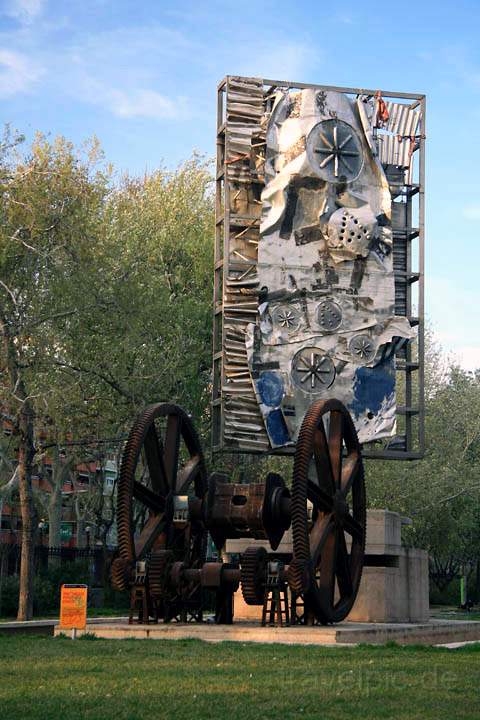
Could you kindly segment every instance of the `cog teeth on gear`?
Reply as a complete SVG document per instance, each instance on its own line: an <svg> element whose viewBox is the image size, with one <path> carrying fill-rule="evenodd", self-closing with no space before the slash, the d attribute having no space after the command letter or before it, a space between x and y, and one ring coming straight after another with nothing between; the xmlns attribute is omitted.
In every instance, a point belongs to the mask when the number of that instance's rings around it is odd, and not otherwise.
<svg viewBox="0 0 480 720"><path fill-rule="evenodd" d="M363 464L361 458L361 451L354 425L350 415L344 406L339 401L333 400L318 400L311 405L305 416L298 436L294 460L291 506L293 549L293 557L288 573L288 579L291 589L298 594L310 594L315 601L317 618L321 623L339 622L347 616L357 595L363 568L363 557L365 541L366 511ZM324 414L332 411L341 412L347 427L350 444L358 454L359 464L354 484L355 488L354 513L365 530L357 554L357 570L351 595L341 605L340 609L325 605L318 595L314 568L310 570L310 542L306 508L309 465L314 452L313 439L319 422Z"/></svg>
<svg viewBox="0 0 480 720"><path fill-rule="evenodd" d="M241 560L241 587L243 597L247 605L262 605L264 601L267 555L265 548L259 547L248 547L242 555Z"/></svg>
<svg viewBox="0 0 480 720"><path fill-rule="evenodd" d="M124 558L118 557L112 562L111 571L111 582L114 589L118 591L123 591L128 589L130 583L132 566L130 562Z"/></svg>
<svg viewBox="0 0 480 720"><path fill-rule="evenodd" d="M174 559L173 552L166 550L152 552L150 556L148 573L149 583L149 589L151 597L157 602L165 596L169 578L169 571Z"/></svg>
<svg viewBox="0 0 480 720"><path fill-rule="evenodd" d="M298 595L302 594L306 590L305 583L306 575L305 571L306 567L304 563L294 558L290 564L287 573L287 579L291 590Z"/></svg>

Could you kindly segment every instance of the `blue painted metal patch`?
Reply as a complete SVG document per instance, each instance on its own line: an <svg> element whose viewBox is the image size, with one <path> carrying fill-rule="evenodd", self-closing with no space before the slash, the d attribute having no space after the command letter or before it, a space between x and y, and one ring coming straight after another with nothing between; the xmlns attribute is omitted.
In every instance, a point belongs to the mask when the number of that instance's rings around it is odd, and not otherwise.
<svg viewBox="0 0 480 720"><path fill-rule="evenodd" d="M267 431L273 446L284 446L290 439L282 411L279 408L270 412L265 418Z"/></svg>
<svg viewBox="0 0 480 720"><path fill-rule="evenodd" d="M385 399L390 397L395 390L395 371L393 357L388 360L373 367L360 367L356 370L353 390L354 394L354 398L349 407L356 419L366 412L370 412L374 415L378 414Z"/></svg>
<svg viewBox="0 0 480 720"><path fill-rule="evenodd" d="M284 387L282 377L275 373L270 371L265 371L260 373L258 380L256 382L256 386L262 403L270 407L278 407L283 399L284 391Z"/></svg>

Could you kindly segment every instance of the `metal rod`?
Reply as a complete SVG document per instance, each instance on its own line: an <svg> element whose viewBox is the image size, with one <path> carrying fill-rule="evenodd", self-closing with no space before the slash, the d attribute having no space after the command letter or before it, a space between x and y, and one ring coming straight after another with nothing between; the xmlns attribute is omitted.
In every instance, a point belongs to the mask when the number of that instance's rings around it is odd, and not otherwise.
<svg viewBox="0 0 480 720"><path fill-rule="evenodd" d="M426 98L422 96L421 103L422 130L420 139L419 178L419 265L418 315L419 319L418 334L419 378L419 451L423 455L425 448L425 430L424 426L425 412L424 364L424 292L425 232L425 150L426 128Z"/></svg>
<svg viewBox="0 0 480 720"><path fill-rule="evenodd" d="M301 83L278 80L263 79L264 85L273 85L279 87L284 87L290 89L308 89L308 88L352 94L358 95L359 94L374 96L378 89L355 88L315 84L309 83ZM388 91L381 89L382 97L387 97L403 99L419 100L422 101L426 96L422 93L408 93L393 91Z"/></svg>

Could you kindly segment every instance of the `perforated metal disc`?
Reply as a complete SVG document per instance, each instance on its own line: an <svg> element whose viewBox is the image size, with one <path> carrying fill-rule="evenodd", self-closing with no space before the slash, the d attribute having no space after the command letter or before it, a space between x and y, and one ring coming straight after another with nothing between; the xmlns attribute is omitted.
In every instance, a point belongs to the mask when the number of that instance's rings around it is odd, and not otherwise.
<svg viewBox="0 0 480 720"><path fill-rule="evenodd" d="M342 311L340 306L332 300L326 299L320 303L317 309L317 320L320 327L326 331L330 331L331 332L337 329L342 323Z"/></svg>

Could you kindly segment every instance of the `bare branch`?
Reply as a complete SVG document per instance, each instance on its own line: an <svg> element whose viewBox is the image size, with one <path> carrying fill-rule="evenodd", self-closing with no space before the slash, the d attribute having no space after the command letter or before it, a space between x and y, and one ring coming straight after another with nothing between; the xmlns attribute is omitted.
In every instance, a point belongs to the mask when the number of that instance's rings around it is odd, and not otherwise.
<svg viewBox="0 0 480 720"><path fill-rule="evenodd" d="M19 475L18 466L16 467L9 481L4 485L0 489L0 499L4 499L10 496L13 491L17 489L18 485Z"/></svg>
<svg viewBox="0 0 480 720"><path fill-rule="evenodd" d="M16 309L18 307L16 299L14 294L12 290L1 280L0 279L0 284L5 290L10 297Z"/></svg>
<svg viewBox="0 0 480 720"><path fill-rule="evenodd" d="M38 326L45 322L52 320L61 318L73 315L78 311L76 310L69 310L67 311L63 311L39 318L38 320L32 322L25 325L26 328L33 328Z"/></svg>
<svg viewBox="0 0 480 720"><path fill-rule="evenodd" d="M77 372L88 374L92 375L100 379L113 389L117 391L119 395L133 401L134 397L123 388L118 382L111 378L109 378L104 374L89 368L85 368L77 365L73 365L59 361L55 361L54 364L62 368L73 370Z"/></svg>
<svg viewBox="0 0 480 720"><path fill-rule="evenodd" d="M423 507L411 513L415 514L431 509L449 502L454 499L462 495L468 494L471 490L475 490L480 488L480 481L466 487L451 495L442 498L429 505Z"/></svg>
<svg viewBox="0 0 480 720"><path fill-rule="evenodd" d="M38 255L40 255L40 252L35 248L27 243L24 239L19 236L20 232L25 228L19 227L9 239L13 241L19 241L24 247Z"/></svg>

